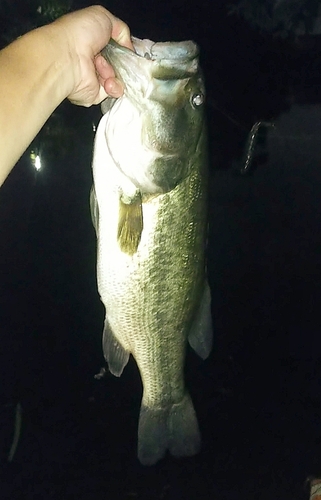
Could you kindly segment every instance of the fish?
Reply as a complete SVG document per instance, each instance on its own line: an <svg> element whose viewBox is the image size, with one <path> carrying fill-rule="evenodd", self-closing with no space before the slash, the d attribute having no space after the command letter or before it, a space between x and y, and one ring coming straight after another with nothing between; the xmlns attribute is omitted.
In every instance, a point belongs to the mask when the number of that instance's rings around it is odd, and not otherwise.
<svg viewBox="0 0 321 500"><path fill-rule="evenodd" d="M199 48L193 41L173 42L155 42L132 37L134 51L121 46L112 40L101 53L113 67L117 78L124 84L124 95L117 99L107 98L101 105L103 114L96 131L93 156L93 185L90 198L91 214L97 237L97 281L100 298L105 307L105 317L102 340L103 352L110 372L117 377L121 375L131 354L137 363L141 377L143 390L138 426L137 452L139 461L144 465L153 465L163 458L168 452L175 457L193 456L200 451L201 437L195 410L184 380L184 370L187 342L203 360L211 353L212 341L211 295L206 272L206 260L208 183L207 136L204 110L205 94L204 82L199 63Z"/></svg>

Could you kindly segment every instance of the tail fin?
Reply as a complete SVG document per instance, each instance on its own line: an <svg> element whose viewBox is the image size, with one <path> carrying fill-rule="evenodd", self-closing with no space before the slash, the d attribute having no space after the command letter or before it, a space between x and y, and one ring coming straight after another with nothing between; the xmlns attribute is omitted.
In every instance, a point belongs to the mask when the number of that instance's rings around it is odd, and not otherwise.
<svg viewBox="0 0 321 500"><path fill-rule="evenodd" d="M190 396L186 394L180 403L172 405L170 408L150 408L142 405L140 413L138 431L138 458L143 465L152 465L165 456L167 448L173 456L178 457L191 456L199 452L200 448L200 434L196 414Z"/></svg>

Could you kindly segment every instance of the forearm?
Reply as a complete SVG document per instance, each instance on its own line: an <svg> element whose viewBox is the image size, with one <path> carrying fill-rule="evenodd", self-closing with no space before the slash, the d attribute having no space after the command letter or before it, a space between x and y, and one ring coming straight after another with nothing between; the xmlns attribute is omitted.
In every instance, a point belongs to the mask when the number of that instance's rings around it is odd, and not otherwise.
<svg viewBox="0 0 321 500"><path fill-rule="evenodd" d="M101 6L92 6L63 16L51 24L30 32L17 40L0 52L0 185L51 114L66 97L74 104L88 106L99 103L109 95L117 98L123 94L123 86L115 77L114 70L100 54L101 50L106 46L111 37L128 48L133 49L129 29L126 24Z"/></svg>
<svg viewBox="0 0 321 500"><path fill-rule="evenodd" d="M0 150L1 154L0 173L0 185L51 114L71 91L70 65L68 51L59 46L60 40L58 30L54 25L49 25L24 35L0 52Z"/></svg>

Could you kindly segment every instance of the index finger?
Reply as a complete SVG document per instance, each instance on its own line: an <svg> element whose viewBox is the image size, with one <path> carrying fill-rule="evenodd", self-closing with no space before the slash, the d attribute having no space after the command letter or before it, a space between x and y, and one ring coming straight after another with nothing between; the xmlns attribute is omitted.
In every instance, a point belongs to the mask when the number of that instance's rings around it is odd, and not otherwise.
<svg viewBox="0 0 321 500"><path fill-rule="evenodd" d="M112 26L111 38L113 38L116 42L125 47L129 48L130 50L134 50L134 48L131 40L129 26L128 28L127 24L120 19L113 15L114 14L109 13Z"/></svg>

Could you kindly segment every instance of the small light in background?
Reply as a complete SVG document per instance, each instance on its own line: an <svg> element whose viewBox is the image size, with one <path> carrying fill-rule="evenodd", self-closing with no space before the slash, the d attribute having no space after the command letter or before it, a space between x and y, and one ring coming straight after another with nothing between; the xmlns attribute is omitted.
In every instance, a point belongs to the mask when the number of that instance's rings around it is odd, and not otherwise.
<svg viewBox="0 0 321 500"><path fill-rule="evenodd" d="M39 155L36 155L35 161L35 165L34 165L36 170L39 171L41 168L41 160Z"/></svg>
<svg viewBox="0 0 321 500"><path fill-rule="evenodd" d="M33 151L31 151L30 156L30 157L32 164L37 171L41 170L42 165L41 164L41 160L39 154L37 154Z"/></svg>
<svg viewBox="0 0 321 500"><path fill-rule="evenodd" d="M92 128L93 132L96 132L96 125L93 121L92 123Z"/></svg>

